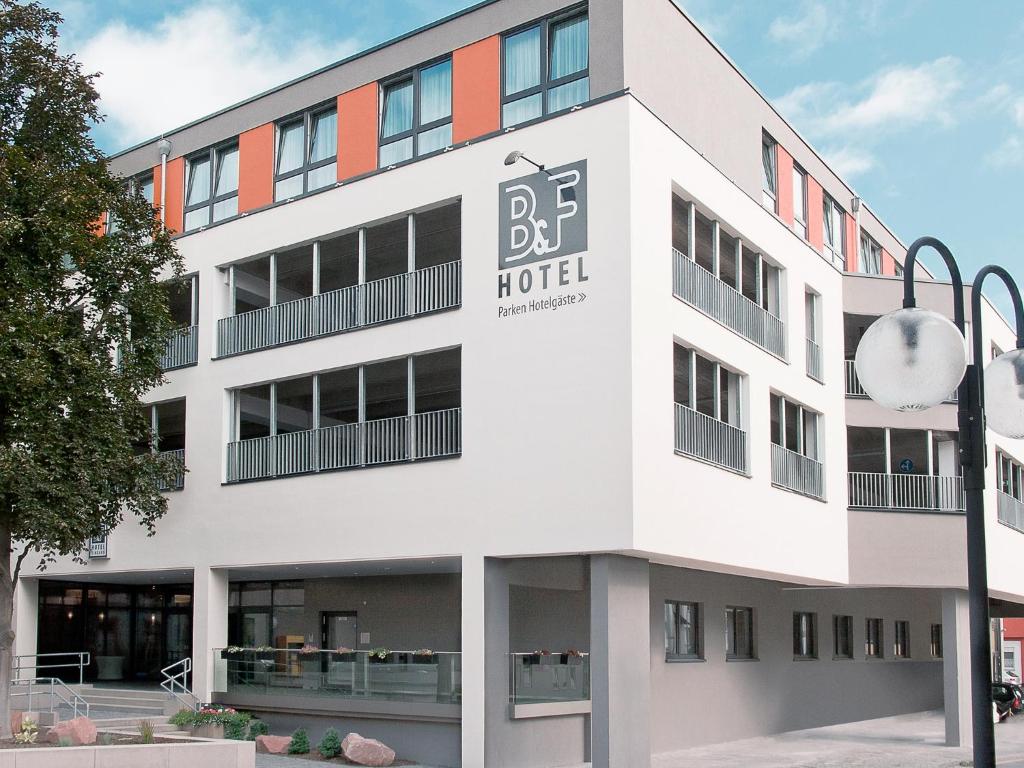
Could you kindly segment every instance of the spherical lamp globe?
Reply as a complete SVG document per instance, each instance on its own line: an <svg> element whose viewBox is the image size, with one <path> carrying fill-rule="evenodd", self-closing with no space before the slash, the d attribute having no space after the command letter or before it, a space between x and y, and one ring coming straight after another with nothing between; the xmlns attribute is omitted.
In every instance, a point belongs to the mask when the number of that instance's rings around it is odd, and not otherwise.
<svg viewBox="0 0 1024 768"><path fill-rule="evenodd" d="M1015 349L998 356L985 368L985 410L987 426L1002 436L1018 439L1024 438L1024 349Z"/></svg>

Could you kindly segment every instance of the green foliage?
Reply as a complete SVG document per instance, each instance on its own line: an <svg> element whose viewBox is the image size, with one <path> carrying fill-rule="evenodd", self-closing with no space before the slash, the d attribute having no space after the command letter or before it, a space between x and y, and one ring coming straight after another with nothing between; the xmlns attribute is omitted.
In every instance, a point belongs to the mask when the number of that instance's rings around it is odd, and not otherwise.
<svg viewBox="0 0 1024 768"><path fill-rule="evenodd" d="M322 756L329 759L335 757L341 753L341 739L338 731L333 728L328 728L324 734L317 748L317 749Z"/></svg>
<svg viewBox="0 0 1024 768"><path fill-rule="evenodd" d="M152 205L107 170L107 161L90 136L91 125L100 120L94 79L74 57L58 51L59 15L33 2L0 1L0 226L0 551L10 551L12 542L19 542L14 574L3 569L0 591L9 591L25 556L32 551L45 564L61 556L82 557L84 540L115 528L124 518L135 518L151 532L166 509L166 500L157 490L158 479L169 483L181 469L177 462L133 449L149 439L149 426L137 402L162 379L159 361L172 326L163 279L181 274L181 262L167 233L157 224ZM98 223L107 210L117 219L117 232L103 237ZM0 636L9 630L10 603L0 609ZM121 349L120 364L114 363L114 349Z"/></svg>
<svg viewBox="0 0 1024 768"><path fill-rule="evenodd" d="M255 719L250 722L247 740L254 741L259 735L269 735L269 726L262 720Z"/></svg>
<svg viewBox="0 0 1024 768"><path fill-rule="evenodd" d="M246 738L250 716L243 713L239 713L224 720L224 738L230 740L245 740Z"/></svg>
<svg viewBox="0 0 1024 768"><path fill-rule="evenodd" d="M243 740L252 717L249 713L236 711L232 708L212 705L204 707L197 711L186 708L180 710L170 718L169 722L179 728L197 728L209 725L220 725L224 727L225 738Z"/></svg>
<svg viewBox="0 0 1024 768"><path fill-rule="evenodd" d="M287 750L289 754L308 754L310 751L310 744L307 732L305 728L299 728L293 734Z"/></svg>
<svg viewBox="0 0 1024 768"><path fill-rule="evenodd" d="M103 746L110 746L113 742L113 735L109 733L100 733L97 739L98 743Z"/></svg>
<svg viewBox="0 0 1024 768"><path fill-rule="evenodd" d="M61 736L58 740L58 747L69 747L73 746L73 741L70 737L66 736Z"/></svg>
<svg viewBox="0 0 1024 768"><path fill-rule="evenodd" d="M147 719L139 720L138 728L141 740L143 744L150 744L154 743L154 726L153 722Z"/></svg>
<svg viewBox="0 0 1024 768"><path fill-rule="evenodd" d="M36 743L38 736L38 727L35 721L31 718L27 717L23 719L20 730L12 735L16 743L25 744Z"/></svg>

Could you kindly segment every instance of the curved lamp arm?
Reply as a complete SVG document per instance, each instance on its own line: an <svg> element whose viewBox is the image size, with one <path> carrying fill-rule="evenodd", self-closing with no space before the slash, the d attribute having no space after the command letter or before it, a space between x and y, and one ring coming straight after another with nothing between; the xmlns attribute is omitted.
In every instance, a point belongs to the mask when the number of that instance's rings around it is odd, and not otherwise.
<svg viewBox="0 0 1024 768"><path fill-rule="evenodd" d="M1017 348L1024 348L1024 305L1019 288L1007 270L997 265L987 265L980 270L975 277L972 289L971 304L972 325L979 330L974 332L974 350L976 362L981 360L981 304L983 282L988 276L993 274L999 277L1006 286L1010 294L1014 310L1014 315L1017 338Z"/></svg>
<svg viewBox="0 0 1024 768"><path fill-rule="evenodd" d="M907 251L904 267L904 308L912 308L916 307L914 279L914 270L916 263L918 251L924 247L931 247L939 253L946 265L950 275L954 292L954 325L966 336L963 290L963 282L960 270L950 250L942 241L930 236L925 236L915 240Z"/></svg>

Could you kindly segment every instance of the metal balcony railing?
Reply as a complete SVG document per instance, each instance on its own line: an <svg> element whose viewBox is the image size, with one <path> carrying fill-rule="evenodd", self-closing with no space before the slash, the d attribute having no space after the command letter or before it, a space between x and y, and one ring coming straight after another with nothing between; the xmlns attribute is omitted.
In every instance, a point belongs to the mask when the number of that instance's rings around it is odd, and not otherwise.
<svg viewBox="0 0 1024 768"><path fill-rule="evenodd" d="M997 505L997 517L999 522L1020 532L1024 532L1024 504L1012 496L998 490L996 491Z"/></svg>
<svg viewBox="0 0 1024 768"><path fill-rule="evenodd" d="M860 385L856 369L854 360L845 360L845 390L847 398L867 398L868 394ZM944 402L949 403L958 403L958 393L954 391Z"/></svg>
<svg viewBox="0 0 1024 768"><path fill-rule="evenodd" d="M825 489L823 463L776 444L771 443L771 480L773 485L823 500Z"/></svg>
<svg viewBox="0 0 1024 768"><path fill-rule="evenodd" d="M965 508L965 499L961 477L912 474L896 474L861 472L848 472L849 508L855 509L905 510L909 511L962 512Z"/></svg>
<svg viewBox="0 0 1024 768"><path fill-rule="evenodd" d="M362 327L456 307L461 304L461 260L447 263L348 287L231 316L218 321L217 348L220 357L244 353L278 345L339 333Z"/></svg>
<svg viewBox="0 0 1024 768"><path fill-rule="evenodd" d="M459 455L461 451L461 408L443 410L275 435L232 442L227 445L227 483L324 471Z"/></svg>
<svg viewBox="0 0 1024 768"><path fill-rule="evenodd" d="M193 325L172 332L168 339L166 349L161 359L161 367L165 371L196 364L198 360L198 325Z"/></svg>
<svg viewBox="0 0 1024 768"><path fill-rule="evenodd" d="M748 474L748 467L746 445L746 431L678 403L675 403L675 451L681 454L698 458L713 464L742 473Z"/></svg>
<svg viewBox="0 0 1024 768"><path fill-rule="evenodd" d="M786 353L785 327L782 321L676 249L673 249L673 295L779 358L785 359Z"/></svg>
<svg viewBox="0 0 1024 768"><path fill-rule="evenodd" d="M184 472L179 472L172 483L168 483L163 481L158 481L158 490L163 491L182 490L184 486ZM178 449L176 450L164 451L159 455L164 456L171 456L176 457L184 466L184 449Z"/></svg>
<svg viewBox="0 0 1024 768"><path fill-rule="evenodd" d="M823 354L821 346L811 339L806 339L806 370L808 376L818 382L823 383L823 371L824 367L823 360Z"/></svg>

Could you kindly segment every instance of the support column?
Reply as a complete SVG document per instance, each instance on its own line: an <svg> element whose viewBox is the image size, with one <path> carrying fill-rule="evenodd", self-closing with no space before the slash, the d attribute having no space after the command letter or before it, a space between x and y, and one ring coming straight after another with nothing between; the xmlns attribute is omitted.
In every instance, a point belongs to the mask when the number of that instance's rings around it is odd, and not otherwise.
<svg viewBox="0 0 1024 768"><path fill-rule="evenodd" d="M650 765L650 684L651 653L650 642L650 569L647 560L616 555L593 555L591 559L591 632L592 768L640 768Z"/></svg>
<svg viewBox="0 0 1024 768"><path fill-rule="evenodd" d="M38 618L39 596L39 580L35 578L20 578L14 596L14 625L15 636L14 655L33 655L37 653Z"/></svg>
<svg viewBox="0 0 1024 768"><path fill-rule="evenodd" d="M970 639L968 592L964 590L943 590L942 599L942 629L945 729L946 745L967 747L972 745L971 692Z"/></svg>
<svg viewBox="0 0 1024 768"><path fill-rule="evenodd" d="M197 699L203 702L209 702L216 687L216 674L219 666L213 658L212 648L225 648L228 643L228 615L229 587L228 572L223 569L214 569L197 565L194 570L192 630L193 628L193 672L192 689Z"/></svg>
<svg viewBox="0 0 1024 768"><path fill-rule="evenodd" d="M485 602L485 558L481 555L464 555L462 559L461 612L462 695L461 714L461 768L485 768L486 697L486 650L485 633L490 630L486 625Z"/></svg>

